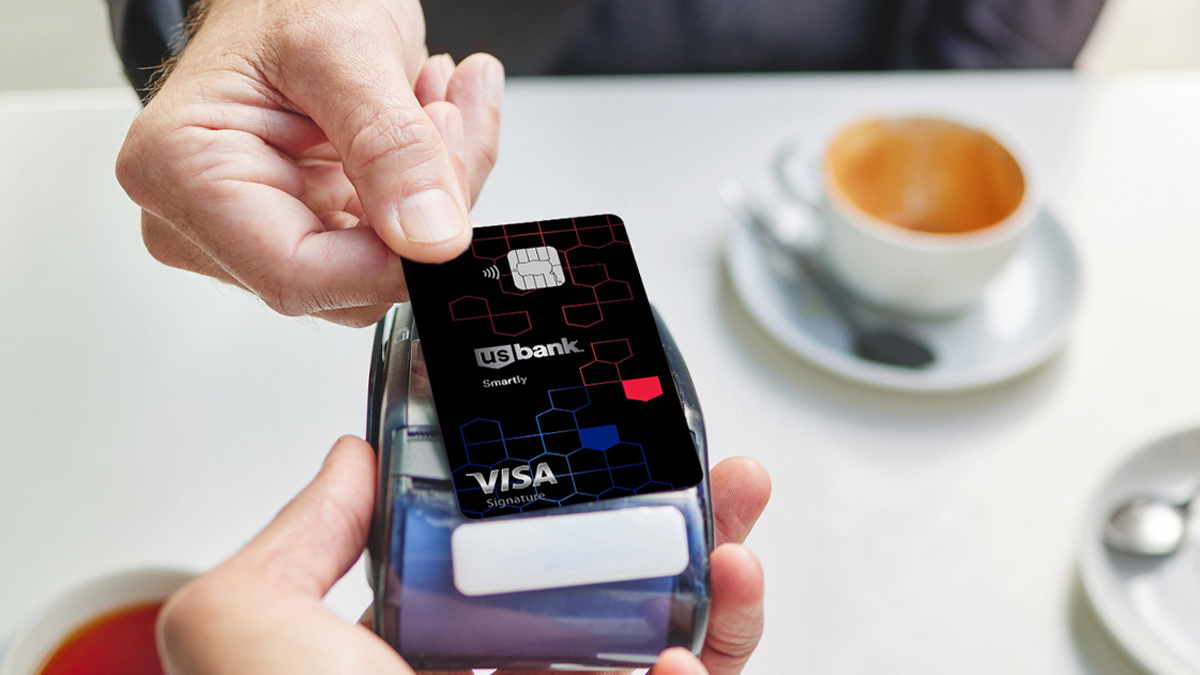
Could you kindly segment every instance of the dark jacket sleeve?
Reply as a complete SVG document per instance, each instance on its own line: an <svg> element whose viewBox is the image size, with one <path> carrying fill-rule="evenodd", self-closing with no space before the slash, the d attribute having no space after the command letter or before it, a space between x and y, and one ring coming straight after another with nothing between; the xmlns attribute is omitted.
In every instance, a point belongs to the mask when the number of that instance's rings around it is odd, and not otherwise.
<svg viewBox="0 0 1200 675"><path fill-rule="evenodd" d="M728 71L832 69L1070 67L1093 27L1104 0L537 0L424 0L431 49L461 56L478 49L494 52L509 64L509 74ZM147 98L164 59L183 47L183 19L192 0L108 0L114 39L130 82Z"/></svg>
<svg viewBox="0 0 1200 675"><path fill-rule="evenodd" d="M1104 0L538 0L424 0L431 51L449 51L458 58L476 49L490 50L504 60L511 74L551 74L795 70L875 70L886 69L1071 67L1101 9Z"/></svg>
<svg viewBox="0 0 1200 675"><path fill-rule="evenodd" d="M909 0L898 28L898 66L904 68L1038 68L1071 67L1095 24L1104 0Z"/></svg>
<svg viewBox="0 0 1200 675"><path fill-rule="evenodd" d="M184 19L189 0L107 0L114 43L123 64L126 77L146 102L149 98L154 82L165 59L182 48Z"/></svg>

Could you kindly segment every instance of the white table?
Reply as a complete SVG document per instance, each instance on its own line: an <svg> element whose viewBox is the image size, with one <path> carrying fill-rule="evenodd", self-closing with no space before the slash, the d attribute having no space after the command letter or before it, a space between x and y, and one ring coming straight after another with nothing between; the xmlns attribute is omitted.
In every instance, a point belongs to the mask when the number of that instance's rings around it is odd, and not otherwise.
<svg viewBox="0 0 1200 675"><path fill-rule="evenodd" d="M511 83L505 107L502 158L475 213L484 222L508 222L611 211L627 219L648 289L687 357L706 411L714 461L738 453L757 457L775 477L775 497L750 541L766 567L768 628L750 673L1130 673L1082 602L1073 565L1082 516L1091 492L1109 467L1134 446L1200 420L1200 73L1099 80L1037 74L711 77L524 81ZM363 433L370 333L275 316L250 297L206 279L158 266L142 248L136 211L112 178L112 161L137 104L126 91L0 94L0 614L0 636L8 636L35 605L59 588L108 569L153 563L206 568L234 551L308 480L339 433ZM773 147L790 133L819 131L868 108L950 110L995 122L1027 143L1043 172L1051 202L1077 239L1088 278L1071 347L1029 376L989 389L954 396L897 395L842 382L799 361L759 330L731 292L719 262L731 221L714 193L722 179L757 175ZM349 617L369 600L360 569L337 586L329 602Z"/></svg>

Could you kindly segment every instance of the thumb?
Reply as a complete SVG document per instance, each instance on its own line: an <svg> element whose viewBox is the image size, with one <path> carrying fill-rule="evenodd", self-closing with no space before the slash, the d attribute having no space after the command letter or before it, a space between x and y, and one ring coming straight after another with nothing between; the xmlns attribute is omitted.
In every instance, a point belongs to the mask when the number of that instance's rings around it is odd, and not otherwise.
<svg viewBox="0 0 1200 675"><path fill-rule="evenodd" d="M346 435L336 442L317 475L275 518L271 523L226 564L288 591L319 598L356 562L365 547L374 505L376 462L372 447L361 439Z"/></svg>
<svg viewBox="0 0 1200 675"><path fill-rule="evenodd" d="M286 94L317 123L333 145L363 207L367 220L382 240L399 255L424 262L446 261L462 252L469 243L471 228L465 194L451 155L435 124L421 107L400 61L394 35L368 28L355 32L349 44L362 44L361 50L326 49L319 58L286 59Z"/></svg>

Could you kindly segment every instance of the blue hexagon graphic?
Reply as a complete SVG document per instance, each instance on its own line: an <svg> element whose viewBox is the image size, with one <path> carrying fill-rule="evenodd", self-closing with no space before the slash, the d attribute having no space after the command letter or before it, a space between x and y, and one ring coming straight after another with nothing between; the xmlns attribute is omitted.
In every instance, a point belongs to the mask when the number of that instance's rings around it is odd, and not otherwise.
<svg viewBox="0 0 1200 675"><path fill-rule="evenodd" d="M603 426L580 429L578 433L582 447L599 450L606 450L620 442L617 429L615 425L606 425Z"/></svg>

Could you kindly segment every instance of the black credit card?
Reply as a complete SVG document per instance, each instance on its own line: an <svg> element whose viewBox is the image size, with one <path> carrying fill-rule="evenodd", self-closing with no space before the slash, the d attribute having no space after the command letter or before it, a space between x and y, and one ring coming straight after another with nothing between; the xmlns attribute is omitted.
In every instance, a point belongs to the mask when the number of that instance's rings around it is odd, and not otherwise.
<svg viewBox="0 0 1200 675"><path fill-rule="evenodd" d="M476 228L468 252L441 265L404 261L404 269L460 510L467 518L481 518L634 495L689 488L699 483L703 474L625 228L615 215L596 216Z"/></svg>

